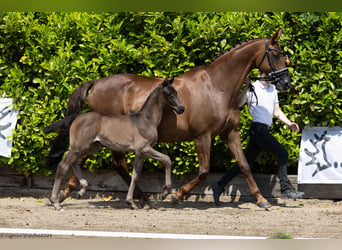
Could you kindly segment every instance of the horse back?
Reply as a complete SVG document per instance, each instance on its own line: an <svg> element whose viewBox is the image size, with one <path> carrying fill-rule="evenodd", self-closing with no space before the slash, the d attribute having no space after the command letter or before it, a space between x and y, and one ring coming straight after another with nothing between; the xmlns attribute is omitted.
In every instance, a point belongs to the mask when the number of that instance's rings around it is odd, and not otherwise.
<svg viewBox="0 0 342 250"><path fill-rule="evenodd" d="M145 101L150 94L163 80L162 78L154 78L129 74L119 74L110 76L96 80L88 96L88 107L93 111L106 115L121 115L139 111Z"/></svg>

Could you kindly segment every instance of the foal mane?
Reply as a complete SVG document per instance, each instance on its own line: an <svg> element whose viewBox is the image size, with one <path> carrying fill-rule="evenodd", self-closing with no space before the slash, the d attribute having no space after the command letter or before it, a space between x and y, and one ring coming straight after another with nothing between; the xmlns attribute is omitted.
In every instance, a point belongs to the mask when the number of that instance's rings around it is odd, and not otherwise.
<svg viewBox="0 0 342 250"><path fill-rule="evenodd" d="M148 104L150 100L151 99L156 97L154 96L156 96L160 95L160 91L161 92L163 88L163 84L161 84L157 86L151 93L147 98L144 103L140 110L138 111L136 112L138 112L144 109Z"/></svg>
<svg viewBox="0 0 342 250"><path fill-rule="evenodd" d="M219 58L224 55L225 55L230 52L236 49L240 48L249 44L254 41L257 41L265 38L253 38L245 41L240 42L229 48L223 51L217 55L209 62L206 64L208 65L212 63Z"/></svg>

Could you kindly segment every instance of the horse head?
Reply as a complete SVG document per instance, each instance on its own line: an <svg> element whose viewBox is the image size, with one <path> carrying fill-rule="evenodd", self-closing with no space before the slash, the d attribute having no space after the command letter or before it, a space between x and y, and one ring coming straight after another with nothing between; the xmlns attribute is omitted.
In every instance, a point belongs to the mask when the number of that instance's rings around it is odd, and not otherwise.
<svg viewBox="0 0 342 250"><path fill-rule="evenodd" d="M172 108L177 114L182 114L185 110L184 106L180 100L178 96L177 92L173 86L172 85L174 78L166 78L162 84L163 88L163 93L166 104Z"/></svg>
<svg viewBox="0 0 342 250"><path fill-rule="evenodd" d="M268 79L266 80L273 82L279 91L285 91L289 89L291 85L291 81L287 67L289 63L289 59L285 56L284 56L280 46L278 42L279 37L282 35L282 29L280 29L270 38L265 38L265 46L263 55L257 68L262 72L268 74Z"/></svg>

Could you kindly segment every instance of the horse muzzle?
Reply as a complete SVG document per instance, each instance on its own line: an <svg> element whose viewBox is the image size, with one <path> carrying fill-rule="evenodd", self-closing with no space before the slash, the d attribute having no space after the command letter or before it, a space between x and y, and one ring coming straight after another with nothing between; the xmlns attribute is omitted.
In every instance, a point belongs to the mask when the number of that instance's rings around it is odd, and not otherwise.
<svg viewBox="0 0 342 250"><path fill-rule="evenodd" d="M288 70L287 68L283 69L278 71L272 72L270 76L273 83L274 82L276 85L277 90L281 91L285 91L289 89L291 85L291 78L289 77Z"/></svg>
<svg viewBox="0 0 342 250"><path fill-rule="evenodd" d="M178 114L180 114L184 113L185 109L185 107L183 106L179 106L175 108L175 112Z"/></svg>

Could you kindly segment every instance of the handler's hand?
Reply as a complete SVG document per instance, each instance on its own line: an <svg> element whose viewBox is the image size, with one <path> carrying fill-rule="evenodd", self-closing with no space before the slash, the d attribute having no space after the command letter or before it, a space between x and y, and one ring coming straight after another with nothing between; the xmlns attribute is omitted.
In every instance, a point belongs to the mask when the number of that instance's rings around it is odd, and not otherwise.
<svg viewBox="0 0 342 250"><path fill-rule="evenodd" d="M294 122L292 122L289 126L292 130L298 133L300 130L299 126L297 126L299 125Z"/></svg>

